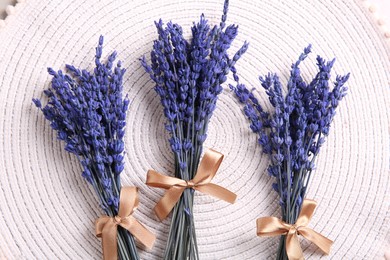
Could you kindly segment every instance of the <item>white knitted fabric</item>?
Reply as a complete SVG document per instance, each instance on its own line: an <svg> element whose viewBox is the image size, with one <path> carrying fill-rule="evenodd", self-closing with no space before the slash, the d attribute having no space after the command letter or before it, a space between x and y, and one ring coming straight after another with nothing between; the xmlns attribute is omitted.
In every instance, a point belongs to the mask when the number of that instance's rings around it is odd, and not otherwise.
<svg viewBox="0 0 390 260"><path fill-rule="evenodd" d="M45 69L49 66L60 70L66 63L93 69L95 48L100 34L105 36L104 56L116 49L127 70L123 87L132 100L127 117L125 170L122 174L123 185L140 186L140 204L135 216L158 236L154 249L148 251L140 250L142 259L161 259L166 242L170 220L158 221L152 209L164 192L144 185L147 170L151 168L167 174L173 173L173 156L168 146L161 106L154 90L152 82L141 67L138 58L150 52L152 43L156 36L154 21L162 17L165 22L171 19L182 25L188 36L193 21L197 21L203 11L212 24L218 23L222 12L223 0L167 0L129 1L57 0L49 1L29 0L0 31L0 258L11 259L101 259L101 242L94 234L94 220L102 214L92 190L81 176L81 168L76 158L65 151L41 113L30 102L33 97L41 98L43 89L47 88L51 79ZM303 76L308 80L316 73L315 58L317 53L329 59L337 57L333 75L352 72L348 84L350 91L339 107L328 139L320 154L307 197L316 200L319 205L309 226L334 241L330 257L323 256L318 248L303 239L301 243L306 259L377 259L382 256L390 238L389 227L390 182L389 177L390 47L367 10L360 1L346 0L311 1L307 0L254 1L250 0L231 0L228 22L239 24L239 35L231 49L235 50L247 39L251 47L237 65L242 81L256 88L262 104L270 109L267 98L258 81L258 76L269 71L278 73L286 83L291 64L309 43L313 43L313 52L302 67ZM271 188L272 179L265 172L269 160L262 153L238 103L230 91L226 90L221 96L209 129L206 145L223 153L225 158L213 182L229 189L239 196L234 206L197 192L194 206L200 259L271 259L275 257L279 238L261 238L256 236L256 219L265 216L280 216L277 194Z"/></svg>

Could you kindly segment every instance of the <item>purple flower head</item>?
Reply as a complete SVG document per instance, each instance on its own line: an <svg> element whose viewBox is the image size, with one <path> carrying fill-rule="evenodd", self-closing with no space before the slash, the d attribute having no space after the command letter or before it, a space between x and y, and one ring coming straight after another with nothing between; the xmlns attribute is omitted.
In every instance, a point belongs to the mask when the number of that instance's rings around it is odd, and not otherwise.
<svg viewBox="0 0 390 260"><path fill-rule="evenodd" d="M72 65L66 65L67 75L60 70L56 72L52 68L48 68L48 73L53 77L50 89L43 91L49 101L44 107L39 99L33 99L33 103L41 110L53 129L57 131L57 138L65 142L65 150L76 155L83 166L82 176L92 184L100 199L100 203L105 210L117 211L119 199L120 181L119 174L123 171L124 133L126 113L129 103L127 96L123 97L123 76L125 71L119 61L115 66L116 52L109 55L105 63L101 61L103 40L101 35L96 49L95 62L96 66L92 73L86 70L79 69Z"/></svg>
<svg viewBox="0 0 390 260"><path fill-rule="evenodd" d="M144 56L140 60L143 67L155 84L155 90L160 99L167 122L166 128L172 137L170 142L172 150L177 154L182 151L193 153L195 148L198 154L207 136L207 129L209 121L216 108L217 97L222 91L222 85L227 79L227 75L247 49L249 44L245 43L231 58L227 52L238 33L238 27L234 25L226 25L228 6L228 1L225 1L220 25L211 27L202 13L199 22L193 24L191 29L192 37L190 41L185 39L180 25L170 22L164 25L161 19L155 23L159 39L154 40L153 49L150 54L150 64Z"/></svg>
<svg viewBox="0 0 390 260"><path fill-rule="evenodd" d="M277 75L270 73L263 77L259 77L261 85L264 89L273 108L269 113L265 112L254 95L245 85L239 82L236 69L232 69L237 86L230 85L239 102L243 104L244 115L249 119L251 130L258 135L258 142L263 147L263 152L270 155L271 163L267 174L276 178L277 182L273 184L273 189L279 193L283 216L284 220L293 223L298 216L311 174L315 167L315 160L324 141L324 137L329 134L330 125L336 113L336 109L340 102L345 96L348 90L345 85L350 75L336 77L333 89L330 89L331 70L336 60L327 61L318 55L317 60L318 73L310 83L304 82L301 74L300 65L312 50L310 44L299 57L297 62L292 64L286 92L285 94Z"/></svg>

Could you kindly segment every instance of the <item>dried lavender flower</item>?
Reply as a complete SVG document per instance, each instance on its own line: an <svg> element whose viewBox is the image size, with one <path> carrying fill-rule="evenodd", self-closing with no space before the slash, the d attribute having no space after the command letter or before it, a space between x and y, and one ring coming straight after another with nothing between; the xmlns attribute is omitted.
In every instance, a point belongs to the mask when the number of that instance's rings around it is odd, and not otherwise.
<svg viewBox="0 0 390 260"><path fill-rule="evenodd" d="M115 51L110 55L105 63L101 62L103 38L101 35L96 49L95 66L93 72L78 69L72 65L66 65L68 74L48 68L49 74L53 77L50 88L43 92L48 99L47 105L42 106L40 99L33 99L34 104L41 110L53 129L57 132L57 138L65 142L65 150L76 155L83 168L82 176L92 185L99 200L101 206L107 215L112 217L118 215L119 196L121 187L120 175L124 168L123 156L124 150L124 133L126 114L129 104L129 99L123 95L123 76L125 71L119 60L114 67L114 62L117 55ZM133 236L121 227L118 232L119 259L139 259Z"/></svg>
<svg viewBox="0 0 390 260"><path fill-rule="evenodd" d="M198 22L191 27L192 37L189 42L184 38L182 28L177 24L170 22L164 27L162 20L155 22L159 38L154 41L152 50L150 54L150 65L145 57L141 58L142 65L155 84L155 90L160 98L166 120L166 128L170 135L169 143L175 157L176 177L188 180L193 178L197 169L202 151L203 144L207 138L207 130L209 121L216 108L217 97L223 90L222 84L227 80L227 75L233 69L235 64L248 48L248 43L244 43L240 49L230 58L228 52L231 44L238 34L238 25L226 25L226 21L228 9L228 0L225 0L220 25L211 27L203 14ZM193 193L190 189L185 191L174 211L168 243L164 259L199 259L198 255L192 211L193 199Z"/></svg>
<svg viewBox="0 0 390 260"><path fill-rule="evenodd" d="M236 86L230 85L240 103L244 104L244 113L250 122L250 127L254 133L258 135L258 142L262 146L264 154L269 154L271 161L267 171L269 175L276 179L272 186L279 195L283 221L294 224L301 210L302 203L307 191L309 181L315 166L315 160L327 135L337 107L347 92L346 84L350 74L336 77L333 89L330 88L330 72L336 60L326 61L318 55L317 59L318 73L311 82L307 83L302 78L299 66L312 50L310 44L299 57L298 61L292 65L286 93L282 89L280 81L276 74L269 74L259 79L274 109L271 113L265 112L254 95L245 85L240 83L235 69L233 69ZM277 259L286 259L284 239L282 238Z"/></svg>

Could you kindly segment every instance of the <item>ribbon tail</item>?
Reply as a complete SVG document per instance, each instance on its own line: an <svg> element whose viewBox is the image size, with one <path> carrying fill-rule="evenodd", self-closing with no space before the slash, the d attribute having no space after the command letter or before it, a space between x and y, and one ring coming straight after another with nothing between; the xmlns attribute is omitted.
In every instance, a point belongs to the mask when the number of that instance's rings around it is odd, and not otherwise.
<svg viewBox="0 0 390 260"><path fill-rule="evenodd" d="M138 221L132 216L128 216L130 217L127 217L125 222L121 224L122 227L126 229L141 243L149 249L151 249L156 239L155 235L147 229Z"/></svg>
<svg viewBox="0 0 390 260"><path fill-rule="evenodd" d="M301 235L311 242L318 246L325 254L329 255L331 247L333 243L333 241L320 234L313 230L307 227L300 227L299 230L299 234Z"/></svg>
<svg viewBox="0 0 390 260"><path fill-rule="evenodd" d="M299 241L296 231L290 230L286 238L286 249L287 255L289 260L304 260L303 252L301 247Z"/></svg>
<svg viewBox="0 0 390 260"><path fill-rule="evenodd" d="M199 191L203 193L217 198L225 201L232 204L234 203L237 197L238 196L234 193L218 185L212 183L208 183L208 184L200 186L195 186L194 189Z"/></svg>
<svg viewBox="0 0 390 260"><path fill-rule="evenodd" d="M117 242L117 227L113 220L111 219L106 220L102 227L102 225L103 221L98 221L101 219L99 219L96 224L97 231L96 236L102 238L103 259L106 260L116 260L118 259ZM101 230L98 230L99 227L101 227Z"/></svg>
<svg viewBox="0 0 390 260"><path fill-rule="evenodd" d="M95 233L97 237L101 238L102 236L102 231L107 222L110 220L110 217L106 216L102 216L98 218L95 222Z"/></svg>
<svg viewBox="0 0 390 260"><path fill-rule="evenodd" d="M180 198L180 197L184 191L185 187L174 186L167 190L165 194L160 200L157 204L154 209L159 219L162 220L166 218L169 214Z"/></svg>

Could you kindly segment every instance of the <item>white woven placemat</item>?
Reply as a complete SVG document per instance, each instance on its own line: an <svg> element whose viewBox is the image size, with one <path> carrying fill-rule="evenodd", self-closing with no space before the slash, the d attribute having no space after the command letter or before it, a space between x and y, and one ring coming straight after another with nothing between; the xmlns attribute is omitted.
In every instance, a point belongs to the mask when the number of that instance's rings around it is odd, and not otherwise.
<svg viewBox="0 0 390 260"><path fill-rule="evenodd" d="M0 258L13 259L101 259L100 240L94 236L94 221L101 213L93 192L81 176L81 169L76 159L66 153L43 117L31 103L32 97L41 97L50 80L45 67L64 68L65 62L92 69L95 49L100 33L106 37L104 55L115 49L127 69L124 86L132 101L127 118L125 170L122 175L123 184L140 186L140 206L135 216L157 234L158 239L152 252L142 252L142 259L161 259L168 233L169 219L160 223L151 209L164 192L144 186L146 171L150 168L169 174L173 171L172 157L163 128L164 117L152 83L139 64L138 58L150 51L152 41L157 36L152 22L160 17L167 21L171 19L181 24L186 32L203 11L212 23L219 22L223 0L194 0L95 1L91 0L53 1L29 0L0 32ZM331 259L374 259L381 257L389 240L389 201L390 188L389 171L390 47L361 2L348 0L306 1L270 1L232 0L228 22L240 24L240 33L232 48L237 49L245 39L250 41L250 49L239 63L242 80L258 88L262 104L268 104L257 79L258 75L272 71L281 74L286 82L290 65L308 43L313 43L313 53L302 68L308 80L315 72L315 55L320 54L330 59L336 56L335 73L351 72L349 96L342 103L333 124L330 135L320 155L307 197L320 202L310 226L335 242L331 254ZM207 145L225 154L225 159L214 181L238 194L238 201L233 206L198 193L196 197L195 214L198 240L201 259L266 259L275 257L278 238L256 238L256 218L269 215L280 216L276 193L271 188L272 181L265 172L269 160L261 154L254 135L249 131L248 124L232 94L227 90L222 94L210 127ZM305 256L309 259L320 259L322 255L316 247L302 241Z"/></svg>

